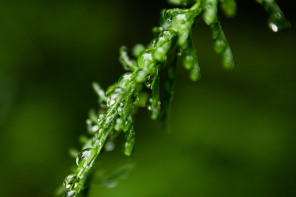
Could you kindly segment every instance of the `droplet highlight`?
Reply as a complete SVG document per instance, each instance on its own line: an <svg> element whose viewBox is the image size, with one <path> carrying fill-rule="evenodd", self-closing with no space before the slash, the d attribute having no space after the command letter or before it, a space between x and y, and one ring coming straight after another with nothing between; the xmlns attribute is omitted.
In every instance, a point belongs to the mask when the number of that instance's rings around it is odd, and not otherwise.
<svg viewBox="0 0 296 197"><path fill-rule="evenodd" d="M72 185L76 183L77 179L76 175L72 174L70 175L68 175L65 179L63 183L64 187L67 189L69 189Z"/></svg>
<svg viewBox="0 0 296 197"><path fill-rule="evenodd" d="M114 142L110 141L106 143L104 147L106 151L113 151L115 149L115 145Z"/></svg>
<svg viewBox="0 0 296 197"><path fill-rule="evenodd" d="M270 22L269 27L273 32L278 32L279 30L278 26L276 24L272 23L271 24Z"/></svg>
<svg viewBox="0 0 296 197"><path fill-rule="evenodd" d="M92 156L94 156L95 152L94 149L90 148L86 148L88 149L84 149L79 155L76 159L76 162L77 166L84 168L87 168L90 162L91 162Z"/></svg>
<svg viewBox="0 0 296 197"><path fill-rule="evenodd" d="M67 192L65 196L66 197L74 197L76 194L75 190L71 190Z"/></svg>

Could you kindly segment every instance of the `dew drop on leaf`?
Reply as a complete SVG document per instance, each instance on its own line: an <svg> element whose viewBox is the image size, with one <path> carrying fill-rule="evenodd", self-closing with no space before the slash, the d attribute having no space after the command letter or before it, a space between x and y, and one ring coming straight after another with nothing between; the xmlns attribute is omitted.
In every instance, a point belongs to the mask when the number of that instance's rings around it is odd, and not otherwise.
<svg viewBox="0 0 296 197"><path fill-rule="evenodd" d="M153 75L149 75L146 80L145 83L146 87L150 89L152 89L152 87Z"/></svg>
<svg viewBox="0 0 296 197"><path fill-rule="evenodd" d="M94 146L98 146L99 148L103 145L102 144L101 140L98 140L98 139L94 141L93 144Z"/></svg>
<svg viewBox="0 0 296 197"><path fill-rule="evenodd" d="M94 125L93 127L92 125L92 131L94 132L98 131L99 128L98 125Z"/></svg>
<svg viewBox="0 0 296 197"><path fill-rule="evenodd" d="M67 189L68 189L74 184L76 184L74 183L78 180L77 179L76 175L70 174L72 175L68 175L65 179L63 183L64 187Z"/></svg>
<svg viewBox="0 0 296 197"><path fill-rule="evenodd" d="M153 99L151 97L147 100L146 105L147 109L150 111L152 110L152 105Z"/></svg>
<svg viewBox="0 0 296 197"><path fill-rule="evenodd" d="M134 137L133 139L128 141L124 143L123 149L123 153L127 156L131 156L134 150L134 146L135 142Z"/></svg>
<svg viewBox="0 0 296 197"><path fill-rule="evenodd" d="M104 147L106 151L113 151L115 147L115 144L111 141L110 141L106 143Z"/></svg>
<svg viewBox="0 0 296 197"><path fill-rule="evenodd" d="M75 190L71 190L67 192L65 196L66 197L74 197L76 193Z"/></svg>
<svg viewBox="0 0 296 197"><path fill-rule="evenodd" d="M108 188L115 188L117 186L117 182L114 180L109 180L105 182L105 186Z"/></svg>
<svg viewBox="0 0 296 197"><path fill-rule="evenodd" d="M126 140L132 140L135 136L134 128L132 125L131 128L126 132L125 136Z"/></svg>
<svg viewBox="0 0 296 197"><path fill-rule="evenodd" d="M273 32L278 32L279 29L277 25L273 23L271 23L270 22L269 27Z"/></svg>
<svg viewBox="0 0 296 197"><path fill-rule="evenodd" d="M142 83L145 79L146 75L145 71L141 70L137 73L137 74L136 78L137 82Z"/></svg>
<svg viewBox="0 0 296 197"><path fill-rule="evenodd" d="M214 48L217 53L219 54L223 52L226 46L226 41L223 39L217 39L215 42Z"/></svg>
<svg viewBox="0 0 296 197"><path fill-rule="evenodd" d="M84 149L79 155L76 159L76 162L77 166L84 168L88 168L87 167L90 161L91 157L94 153L94 149L90 148L86 148L88 149Z"/></svg>
<svg viewBox="0 0 296 197"><path fill-rule="evenodd" d="M145 49L145 47L141 44L136 44L133 48L132 52L135 57L138 57Z"/></svg>
<svg viewBox="0 0 296 197"><path fill-rule="evenodd" d="M123 131L126 132L130 129L133 124L133 121L132 116L129 116L129 117L125 122L123 127Z"/></svg>
<svg viewBox="0 0 296 197"><path fill-rule="evenodd" d="M124 108L124 103L122 101L119 105L119 106L117 110L120 116L121 114L122 116L123 106Z"/></svg>
<svg viewBox="0 0 296 197"><path fill-rule="evenodd" d="M116 88L115 88L110 96L107 101L107 105L110 106L114 105L118 99L119 96L121 96L119 95L123 93L123 89L118 87Z"/></svg>
<svg viewBox="0 0 296 197"><path fill-rule="evenodd" d="M153 59L152 52L154 51L149 50L151 51L146 51L141 54L138 59L138 64L140 68L144 68L153 63Z"/></svg>
<svg viewBox="0 0 296 197"><path fill-rule="evenodd" d="M119 78L118 83L119 86L123 87L128 83L131 81L132 74L128 73L124 74Z"/></svg>
<svg viewBox="0 0 296 197"><path fill-rule="evenodd" d="M118 131L122 130L123 126L123 122L122 119L118 118L116 121L116 123L114 127L115 130Z"/></svg>

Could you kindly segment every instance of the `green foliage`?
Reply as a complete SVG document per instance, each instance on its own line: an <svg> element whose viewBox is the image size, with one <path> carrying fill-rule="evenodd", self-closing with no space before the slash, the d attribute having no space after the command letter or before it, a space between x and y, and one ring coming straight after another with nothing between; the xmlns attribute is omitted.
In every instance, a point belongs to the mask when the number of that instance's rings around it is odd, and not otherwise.
<svg viewBox="0 0 296 197"><path fill-rule="evenodd" d="M277 32L282 29L288 28L291 26L290 22L286 19L283 13L275 1L276 0L256 0L258 3L262 5L262 6L269 15L269 19L268 20L269 26L272 31Z"/></svg>
<svg viewBox="0 0 296 197"><path fill-rule="evenodd" d="M200 78L200 70L196 50L192 43L191 31L194 25L202 19L211 28L215 51L222 56L222 62L225 68L230 69L234 67L233 58L230 47L224 34L217 16L217 12L218 0L168 0L175 5L192 5L190 9L184 8L177 8L162 11L160 23L160 27L153 28L153 33L156 38L149 44L145 47L142 45L136 45L132 52L136 59L129 58L127 48L121 46L119 60L124 68L127 72L120 77L118 82L109 87L106 92L97 83L93 83L93 87L99 98L100 109L97 111L91 111L87 120L88 136L80 139L83 145L82 150L78 156L77 151L71 150L72 155L77 157L76 160L77 167L75 171L65 179L63 188L60 193L66 193L65 196L70 197L82 195L86 188L88 179L96 160L99 156L103 149L113 149L105 146L120 133L124 133L126 141L123 145L123 153L127 156L131 156L133 152L135 143L135 132L133 122L133 114L137 107L141 107L145 102L147 108L150 112L152 119L156 119L162 114L163 120L167 117L173 93L174 79L178 57L182 56L185 69L189 70L189 76L191 80L195 81ZM280 29L288 26L281 11L274 1L269 0L261 1L257 0L266 10L270 15L270 22ZM234 0L220 0L221 7L227 16L233 16L236 11L236 4ZM163 99L160 95L160 70L168 64L168 78L165 84ZM172 59L169 64L168 57L172 53ZM149 90L149 99L144 92ZM106 180L102 177L101 181Z"/></svg>

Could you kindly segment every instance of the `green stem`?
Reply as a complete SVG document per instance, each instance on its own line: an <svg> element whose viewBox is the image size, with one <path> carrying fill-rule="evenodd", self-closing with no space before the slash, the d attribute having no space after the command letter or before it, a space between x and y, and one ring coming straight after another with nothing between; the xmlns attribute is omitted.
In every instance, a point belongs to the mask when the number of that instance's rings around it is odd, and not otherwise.
<svg viewBox="0 0 296 197"><path fill-rule="evenodd" d="M138 45L134 52L137 57L137 61L128 58L126 47L122 47L120 51L120 60L123 66L131 71L121 76L118 82L108 88L106 94L97 83L92 85L99 96L99 103L106 107L106 114L96 114L92 112L88 121L89 127L90 138L85 140L82 151L76 160L78 166L74 173L70 175L65 179L63 192L66 193L66 197L73 197L80 196L87 187L87 182L97 160L106 142L110 137L114 137L119 132L125 133L126 141L124 145L124 154L128 156L132 154L135 141L135 136L132 115L139 99L140 92L144 90L144 83L151 91L151 97L147 107L151 112L152 119L156 119L159 115L160 109L164 111L164 117L167 116L173 93L173 89L177 60L177 55L183 55L185 67L190 71L190 78L196 81L199 77L199 66L197 59L196 50L192 44L191 33L193 26L203 15L206 23L211 27L216 51L222 54L224 66L227 68L231 68L233 64L231 51L216 15L217 11L217 4L218 0L171 0L174 4L189 5L193 6L188 9L170 9L163 13L160 28L154 28L157 38L150 43L146 49L141 45ZM168 80L165 86L164 102L160 106L159 79L159 69L166 65L167 57L174 48L174 58L168 70ZM282 13L273 1L261 0L256 0L260 3L275 17L277 12L283 17ZM232 13L235 8L232 0L227 1L225 0L223 5L227 12Z"/></svg>

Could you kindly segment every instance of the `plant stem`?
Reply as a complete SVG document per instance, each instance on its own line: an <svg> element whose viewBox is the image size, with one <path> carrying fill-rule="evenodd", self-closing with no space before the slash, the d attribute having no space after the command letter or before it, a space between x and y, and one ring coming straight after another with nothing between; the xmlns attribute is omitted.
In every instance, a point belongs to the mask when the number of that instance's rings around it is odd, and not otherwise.
<svg viewBox="0 0 296 197"><path fill-rule="evenodd" d="M131 156L134 147L135 137L132 114L140 101L141 93L146 87L151 90L151 97L146 101L148 110L151 112L151 119L157 119L162 109L165 118L168 114L169 108L173 93L173 87L176 69L177 57L183 55L185 68L190 71L190 78L194 81L199 78L199 66L195 48L192 43L191 34L192 26L203 17L205 22L211 27L216 52L222 55L223 63L226 68L232 68L233 64L233 60L230 48L217 17L217 8L218 0L169 0L175 4L186 4L193 6L188 9L170 9L162 12L161 26L153 29L157 36L146 48L138 44L133 51L138 61L129 59L126 47L120 48L120 60L124 68L129 71L121 76L118 82L108 88L106 93L102 90L98 84L92 84L99 97L99 102L101 106L105 106L106 113L91 113L90 118L87 122L88 126L89 138L84 142L82 151L76 159L77 167L74 173L70 175L65 179L63 192L66 193L66 197L71 197L80 196L87 187L87 183L90 174L106 142L111 138L120 132L124 132L126 140L123 151L125 155ZM165 64L172 50L174 59L168 69L168 80L165 85L165 91L163 104L161 104L159 81L159 71ZM229 16L235 13L235 0L220 0ZM283 14L274 2L265 9L275 15L277 11L283 19ZM269 1L257 0L260 3L266 6Z"/></svg>

